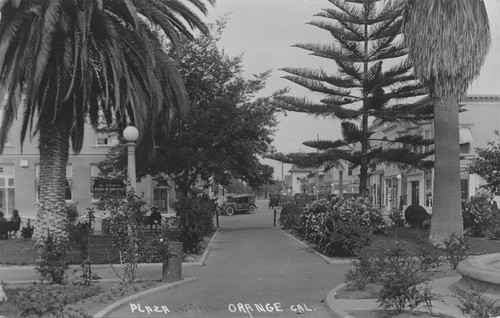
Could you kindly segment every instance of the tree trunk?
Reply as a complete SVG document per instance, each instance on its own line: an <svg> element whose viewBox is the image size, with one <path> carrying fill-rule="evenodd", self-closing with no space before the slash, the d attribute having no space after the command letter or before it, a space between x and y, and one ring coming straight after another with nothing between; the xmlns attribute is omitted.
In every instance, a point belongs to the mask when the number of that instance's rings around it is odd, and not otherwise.
<svg viewBox="0 0 500 318"><path fill-rule="evenodd" d="M434 200L430 237L433 242L441 245L454 234L458 236L463 236L463 224L461 206L460 179L460 159L459 136L459 107L457 98L453 97L448 97L445 99L436 99L434 111L435 116L434 120L435 146L435 176L433 200Z"/></svg>
<svg viewBox="0 0 500 318"><path fill-rule="evenodd" d="M68 121L59 119L55 122L46 122L41 124L39 136L40 170L38 190L39 192L39 203L33 238L38 244L43 243L49 232L57 240L67 240L67 221L65 197L66 185L66 168L68 160L69 138L69 134Z"/></svg>

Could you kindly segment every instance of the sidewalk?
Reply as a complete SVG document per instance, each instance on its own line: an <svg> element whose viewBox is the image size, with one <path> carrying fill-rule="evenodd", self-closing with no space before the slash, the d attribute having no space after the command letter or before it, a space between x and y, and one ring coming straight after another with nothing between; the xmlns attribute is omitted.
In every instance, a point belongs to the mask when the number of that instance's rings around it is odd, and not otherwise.
<svg viewBox="0 0 500 318"><path fill-rule="evenodd" d="M455 297L454 289L453 285L460 279L460 275L455 277L451 277L438 279L431 281L432 291L442 296L442 301L433 301L433 313L447 315L443 317L453 317L458 318L463 317L463 315L458 307L460 303L459 299ZM341 284L329 292L327 298L327 305L331 313L333 318L355 318L348 313L355 311L360 311L380 309L379 304L375 299L336 299L335 296L338 291L345 286L345 284Z"/></svg>
<svg viewBox="0 0 500 318"><path fill-rule="evenodd" d="M326 296L332 287L341 284L349 264L329 264L323 259L319 257L309 248L292 239L286 234L273 226L273 212L267 209L267 205L260 204L256 214L246 214L220 217L221 229L209 253L204 266L183 269L185 277L196 277L196 281L170 289L142 295L122 301L115 307L101 313L103 317L164 317L165 313L155 312L154 308L167 308L169 317L294 317L302 313L304 317L323 318L331 317L326 305Z"/></svg>
<svg viewBox="0 0 500 318"><path fill-rule="evenodd" d="M344 276L351 264L348 260L333 261L318 255L309 247L273 226L273 212L267 209L267 203L258 202L259 208L254 215L246 214L220 217L220 230L211 242L198 266L183 263L183 280L178 282L161 286L123 299L102 310L94 317L164 317L168 313L169 317L294 317L302 313L304 317L321 318L335 317L352 318L348 312L354 310L370 310L379 308L375 300L358 300L336 299L335 294L343 286ZM444 303L434 302L434 311L458 318L462 316L458 308L459 300L454 297L450 287L459 277L438 279L432 282L433 290L443 296ZM34 281L38 279L33 266L1 266L0 271L0 279L8 283ZM138 279L161 279L162 264L141 264L138 273ZM109 265L93 265L91 270L105 280L117 280L117 276ZM78 277L81 273L80 266L70 266L69 275Z"/></svg>

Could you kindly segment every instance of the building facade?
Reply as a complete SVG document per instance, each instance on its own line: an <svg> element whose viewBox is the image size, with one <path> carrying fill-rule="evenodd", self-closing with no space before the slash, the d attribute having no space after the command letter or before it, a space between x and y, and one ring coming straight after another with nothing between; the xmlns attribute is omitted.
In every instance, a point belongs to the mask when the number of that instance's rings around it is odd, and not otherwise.
<svg viewBox="0 0 500 318"><path fill-rule="evenodd" d="M500 95L469 95L463 102L464 111L460 113L460 170L462 199L466 199L474 195L478 187L485 183L479 176L469 173L466 168L476 156L476 147L487 147L487 143L496 139L494 131L500 129ZM396 208L405 208L410 205L419 205L425 207L428 212L432 213L433 197L434 169L422 170L409 168L402 169L394 165L384 165L378 166L370 172L370 195L372 203L387 211ZM370 128L375 132L374 137L378 139L390 139L407 134L420 135L427 139L432 139L434 135L434 125L432 121L423 121L416 124L387 124L380 125L375 121ZM434 145L414 147L415 152L427 152Z"/></svg>
<svg viewBox="0 0 500 318"><path fill-rule="evenodd" d="M21 121L14 122L2 155L0 155L0 211L5 212L7 219L11 216L14 209L18 209L22 219L35 219L38 203L39 154L38 147L38 139L35 135L31 140L27 137L21 148L20 135ZM103 128L95 130L89 124L85 128L84 142L81 152L77 155L70 152L66 172L67 181L66 188L66 203L75 204L80 212L84 213L88 207L93 206L97 201L92 192L95 180L99 175L98 163L105 159L107 152L118 143L119 133L115 130ZM157 205L162 213L168 212L169 201L176 196L170 183L163 181L158 182L148 177L137 184L137 192L143 195L146 202L149 206Z"/></svg>

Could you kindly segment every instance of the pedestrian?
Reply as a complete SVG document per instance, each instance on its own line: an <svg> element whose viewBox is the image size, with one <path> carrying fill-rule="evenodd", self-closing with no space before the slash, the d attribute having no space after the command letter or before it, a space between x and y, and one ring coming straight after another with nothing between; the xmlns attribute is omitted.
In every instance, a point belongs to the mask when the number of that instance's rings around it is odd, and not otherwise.
<svg viewBox="0 0 500 318"><path fill-rule="evenodd" d="M21 217L19 216L19 212L16 208L14 211L13 209L13 214L11 218L11 224L9 230L10 233L9 233L11 237L17 237L17 232L19 231L21 224Z"/></svg>
<svg viewBox="0 0 500 318"><path fill-rule="evenodd" d="M151 230L154 224L156 229L159 226L161 226L162 217L160 212L158 212L158 208L156 206L151 208L150 222L150 226Z"/></svg>
<svg viewBox="0 0 500 318"><path fill-rule="evenodd" d="M1 210L0 212L0 239L7 239L8 237L8 223L4 216L4 214Z"/></svg>
<svg viewBox="0 0 500 318"><path fill-rule="evenodd" d="M497 203L493 198L491 201L491 208L493 213L498 213L499 211L499 209Z"/></svg>

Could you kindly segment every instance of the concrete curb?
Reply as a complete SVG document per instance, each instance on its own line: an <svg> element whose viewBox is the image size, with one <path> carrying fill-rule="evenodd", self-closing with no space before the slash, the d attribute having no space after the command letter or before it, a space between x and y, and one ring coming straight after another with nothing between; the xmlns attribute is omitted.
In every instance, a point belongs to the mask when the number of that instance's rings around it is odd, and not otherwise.
<svg viewBox="0 0 500 318"><path fill-rule="evenodd" d="M380 309L377 302L377 299L337 299L336 296L339 290L348 285L344 283L337 286L328 293L326 299L326 305L329 312L333 318L356 318L346 312L346 310L375 310ZM455 314L452 309L450 313L449 304L443 301L436 301L431 312L439 317L462 317ZM431 285L436 281L443 285L443 280L454 279L457 277L450 277L448 278L442 278L431 281ZM452 283L449 288L455 287ZM442 297L446 295L441 292Z"/></svg>
<svg viewBox="0 0 500 318"><path fill-rule="evenodd" d="M330 291L327 295L326 302L327 308L329 312L333 318L355 318L344 311L338 306L337 307L336 300L335 302L337 292L341 289L346 286L345 282L344 284L339 285Z"/></svg>
<svg viewBox="0 0 500 318"><path fill-rule="evenodd" d="M121 299L106 307L97 313L92 317L96 318L100 318L104 317L121 306L128 302L135 301L148 296L157 292L161 292L169 289L189 283L198 280L194 277L184 277L183 280L163 285L150 289L144 291Z"/></svg>
<svg viewBox="0 0 500 318"><path fill-rule="evenodd" d="M312 250L319 258L323 259L326 263L331 264L350 264L352 260L350 259L333 259L324 255L320 253L310 246L304 242L287 232L281 229L278 230L280 231L301 245Z"/></svg>
<svg viewBox="0 0 500 318"><path fill-rule="evenodd" d="M211 248L220 230L221 229L217 229L212 236L199 261L197 262L183 262L182 266L204 266L205 264L206 259Z"/></svg>

